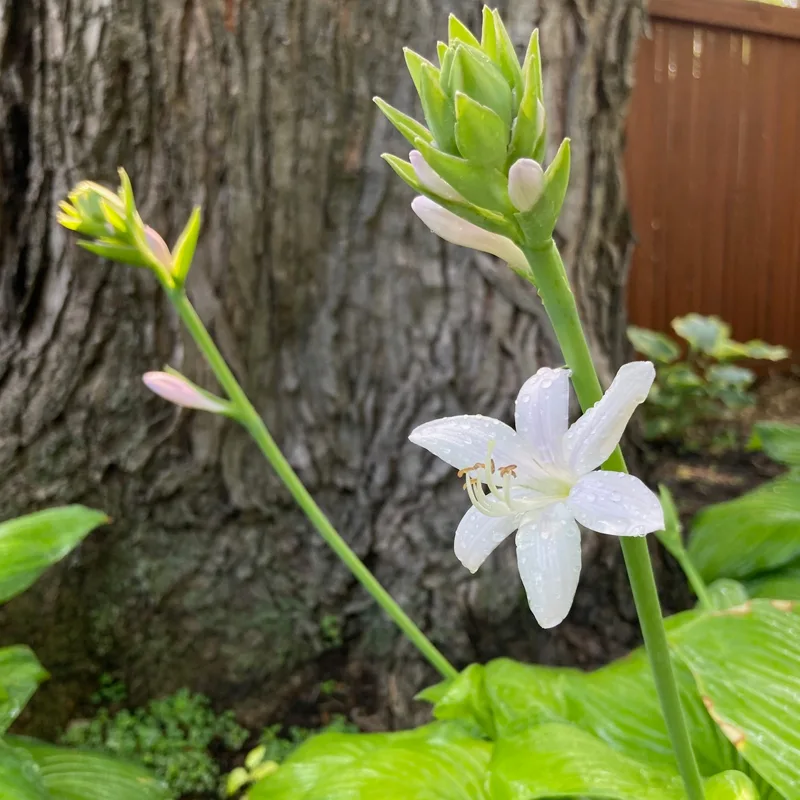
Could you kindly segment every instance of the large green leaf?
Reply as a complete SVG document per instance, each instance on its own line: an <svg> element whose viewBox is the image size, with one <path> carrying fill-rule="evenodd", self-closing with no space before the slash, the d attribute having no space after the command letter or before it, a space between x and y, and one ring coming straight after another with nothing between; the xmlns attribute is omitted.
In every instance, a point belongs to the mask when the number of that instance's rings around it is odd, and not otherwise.
<svg viewBox="0 0 800 800"><path fill-rule="evenodd" d="M800 425L770 421L763 421L755 423L752 436L748 446L752 449L762 449L772 460L794 467L800 467Z"/></svg>
<svg viewBox="0 0 800 800"><path fill-rule="evenodd" d="M705 316L695 313L691 313L685 316L673 319L672 324L673 329L678 335L687 340L692 348L709 354L713 352L720 343L729 339L730 327L717 316Z"/></svg>
<svg viewBox="0 0 800 800"><path fill-rule="evenodd" d="M793 562L782 569L761 575L749 581L746 586L751 597L796 601L800 602L800 562Z"/></svg>
<svg viewBox="0 0 800 800"><path fill-rule="evenodd" d="M437 723L413 731L390 734L322 734L313 738L296 750L276 772L256 784L249 792L250 800L404 800L412 797L416 800L491 800L485 791L486 771L492 752L492 744L468 736L457 724Z"/></svg>
<svg viewBox="0 0 800 800"><path fill-rule="evenodd" d="M713 614L702 615L673 633L670 637L678 655L691 671L710 714L739 753L758 773L787 798L800 798L800 636L800 611L789 602L754 600L742 606Z"/></svg>
<svg viewBox="0 0 800 800"><path fill-rule="evenodd" d="M167 800L170 796L168 788L139 765L119 760L97 753L59 747L23 737L7 737L6 742L19 752L29 755L37 765L49 797L53 800ZM0 792L0 800L4 800Z"/></svg>
<svg viewBox="0 0 800 800"><path fill-rule="evenodd" d="M629 326L626 331L628 339L637 352L650 359L663 363L672 363L680 356L680 348L674 340L664 334L636 326Z"/></svg>
<svg viewBox="0 0 800 800"><path fill-rule="evenodd" d="M65 556L91 531L109 520L105 514L79 505L73 505L35 513L11 520L0 524L0 602L4 602L28 588L45 569Z"/></svg>
<svg viewBox="0 0 800 800"><path fill-rule="evenodd" d="M0 735L4 732L20 713L36 690L39 684L47 678L48 674L28 647L22 646L0 648Z"/></svg>
<svg viewBox="0 0 800 800"><path fill-rule="evenodd" d="M494 800L532 800L539 798L586 796L620 800L682 800L685 796L679 775L673 770L661 769L623 755L589 733L568 725L550 724L530 728L518 735L497 741L490 766L490 797Z"/></svg>
<svg viewBox="0 0 800 800"><path fill-rule="evenodd" d="M46 790L37 766L27 754L18 752L0 741L0 800L52 800Z"/></svg>
<svg viewBox="0 0 800 800"><path fill-rule="evenodd" d="M800 556L800 481L785 477L769 483L737 499L709 507L700 512L694 520L688 551L692 560L707 582L720 577L745 578L780 567Z"/></svg>

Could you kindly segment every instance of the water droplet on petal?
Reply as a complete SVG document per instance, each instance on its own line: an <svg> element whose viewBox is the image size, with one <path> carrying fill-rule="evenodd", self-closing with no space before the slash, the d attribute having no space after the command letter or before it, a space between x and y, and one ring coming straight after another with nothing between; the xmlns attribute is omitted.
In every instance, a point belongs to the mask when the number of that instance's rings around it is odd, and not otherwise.
<svg viewBox="0 0 800 800"><path fill-rule="evenodd" d="M613 492L611 496L613 502L621 502L622 498L621 494L617 492Z"/></svg>

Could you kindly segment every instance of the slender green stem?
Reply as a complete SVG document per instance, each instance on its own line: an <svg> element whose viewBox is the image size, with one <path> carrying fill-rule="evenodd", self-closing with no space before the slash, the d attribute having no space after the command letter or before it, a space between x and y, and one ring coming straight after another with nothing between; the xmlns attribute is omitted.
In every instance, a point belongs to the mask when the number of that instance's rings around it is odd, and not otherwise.
<svg viewBox="0 0 800 800"><path fill-rule="evenodd" d="M261 418L247 397L192 305L183 289L172 288L162 283L173 305L234 406L237 418L247 430L291 494L318 532L380 606L427 659L446 679L454 677L459 673L400 607L338 533L309 493L278 447Z"/></svg>
<svg viewBox="0 0 800 800"><path fill-rule="evenodd" d="M703 800L704 790L687 727L675 678L647 543L645 537L619 537L634 599L660 702L677 762L689 800ZM602 398L603 393L581 324L575 300L557 247L552 240L546 248L538 250L526 249L525 253L531 268L531 276L552 323L566 362L572 373L572 381L584 412ZM627 472L627 466L618 447L603 467L613 471Z"/></svg>
<svg viewBox="0 0 800 800"><path fill-rule="evenodd" d="M681 567L686 577L702 608L710 611L714 606L706 584L690 557L688 553L684 548L676 555L676 559Z"/></svg>

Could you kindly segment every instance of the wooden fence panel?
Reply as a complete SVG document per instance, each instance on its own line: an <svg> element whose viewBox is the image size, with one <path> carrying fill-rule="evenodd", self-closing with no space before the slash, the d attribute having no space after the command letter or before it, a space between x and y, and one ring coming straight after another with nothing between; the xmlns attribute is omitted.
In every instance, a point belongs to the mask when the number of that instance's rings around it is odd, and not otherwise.
<svg viewBox="0 0 800 800"><path fill-rule="evenodd" d="M632 219L636 240L629 290L629 315L633 324L667 331L673 317L692 311L718 314L732 324L736 338L760 338L791 347L800 360L799 282L800 260L800 11L739 0L651 0L651 29L641 44L628 124L626 166Z"/></svg>

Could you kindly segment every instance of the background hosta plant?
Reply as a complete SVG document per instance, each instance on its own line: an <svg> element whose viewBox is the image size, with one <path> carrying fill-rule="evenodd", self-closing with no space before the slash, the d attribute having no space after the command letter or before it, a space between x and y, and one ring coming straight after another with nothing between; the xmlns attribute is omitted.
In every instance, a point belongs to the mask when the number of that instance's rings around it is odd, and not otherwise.
<svg viewBox="0 0 800 800"><path fill-rule="evenodd" d="M627 328L628 338L637 351L657 364L657 378L645 408L645 438L680 441L687 449L697 449L704 445L715 444L719 447L736 443L729 429L721 431L717 423L730 417L730 413L754 403L750 389L755 379L754 371L731 362L743 359L779 361L790 355L786 348L767 344L759 340L740 343L730 338L730 327L717 317L693 313L672 320L673 331L686 342L684 346L664 334L634 326ZM701 429L702 423L714 423L714 427Z"/></svg>
<svg viewBox="0 0 800 800"><path fill-rule="evenodd" d="M760 422L755 424L751 447L763 449L766 454L788 468L785 474L736 499L705 508L693 519L688 546L688 557L705 582L738 580L750 595L781 600L800 601L800 426L771 422Z"/></svg>
<svg viewBox="0 0 800 800"><path fill-rule="evenodd" d="M111 759L102 755L57 747L33 740L6 735L9 729L47 674L30 649L22 645L0 648L0 789L1 800L167 800L164 786L139 766ZM35 513L0 524L0 602L6 602L29 587L48 567L63 558L95 528L107 522L105 514L82 506L74 505Z"/></svg>

